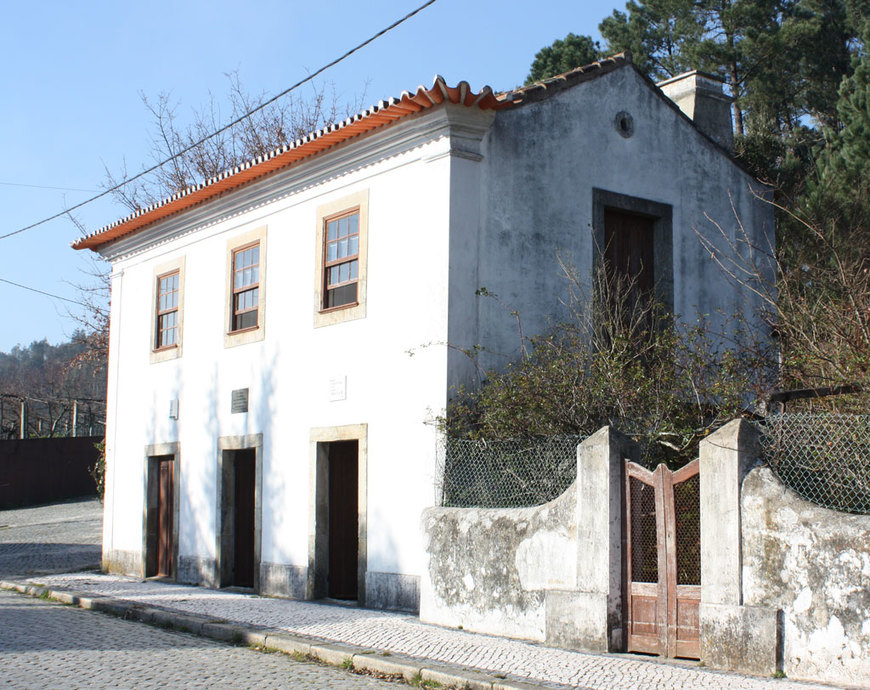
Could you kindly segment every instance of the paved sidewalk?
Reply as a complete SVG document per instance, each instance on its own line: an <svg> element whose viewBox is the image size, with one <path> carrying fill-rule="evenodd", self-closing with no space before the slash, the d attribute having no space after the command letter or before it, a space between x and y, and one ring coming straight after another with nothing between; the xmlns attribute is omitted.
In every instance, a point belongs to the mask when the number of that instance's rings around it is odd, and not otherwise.
<svg viewBox="0 0 870 690"><path fill-rule="evenodd" d="M332 605L269 598L189 586L183 586L89 573L32 577L29 584L40 584L55 592L74 592L86 596L112 598L100 608L124 615L138 615L129 606L168 610L184 626L215 637L260 642L292 652L303 650L336 664L347 663L349 657L357 668L395 663L399 668L423 670L423 676L450 682L468 679L471 688L524 687L516 679L542 687L623 688L687 688L804 690L831 686L724 673L703 668L694 663L666 663L632 655L596 655L551 648L532 643L489 636L424 624L411 615ZM153 613L137 617L161 623ZM211 626L202 616L221 622ZM484 671L485 675L468 670Z"/></svg>

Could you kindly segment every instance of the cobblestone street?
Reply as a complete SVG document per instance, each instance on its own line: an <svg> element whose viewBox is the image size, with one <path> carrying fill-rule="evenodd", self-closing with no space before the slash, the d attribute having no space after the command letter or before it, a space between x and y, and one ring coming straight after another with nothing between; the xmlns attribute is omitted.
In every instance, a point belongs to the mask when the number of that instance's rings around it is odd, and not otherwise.
<svg viewBox="0 0 870 690"><path fill-rule="evenodd" d="M631 654L588 654L424 624L412 615L308 602L285 600L231 592L75 571L98 564L101 518L97 501L79 501L43 507L0 512L0 579L27 581L61 592L79 592L86 596L109 597L176 615L200 615L242 626L291 634L313 642L349 644L355 659L375 651L426 661L427 668L475 669L502 678L523 679L536 685L605 689L643 688L672 690L681 688L806 690L828 686L730 674L703 668L692 662L671 663ZM295 662L285 655L261 653L102 614L0 591L0 685L7 687L222 687L362 688L393 684L318 664Z"/></svg>
<svg viewBox="0 0 870 690"><path fill-rule="evenodd" d="M87 499L31 508L0 511L0 578L58 572L71 572L88 568L98 568L101 556L102 506L97 499Z"/></svg>
<svg viewBox="0 0 870 690"><path fill-rule="evenodd" d="M228 591L136 580L128 578L82 573L71 575L55 575L31 580L55 589L90 593L189 614L204 615L322 640L327 640L464 667L505 674L536 683L551 683L574 687L602 689L646 688L668 690L699 688L745 690L800 690L831 688L824 685L726 673L701 667L695 662L664 662L652 657L629 654L592 654L548 647L523 641L478 634L421 623L417 617L406 614L239 594ZM855 686L863 686L862 679L856 679Z"/></svg>
<svg viewBox="0 0 870 690"><path fill-rule="evenodd" d="M339 668L295 661L283 654L266 654L181 633L160 629L98 613L41 601L37 599L0 591L0 686L7 688L254 688L333 688L348 690L395 687L395 683L354 675Z"/></svg>

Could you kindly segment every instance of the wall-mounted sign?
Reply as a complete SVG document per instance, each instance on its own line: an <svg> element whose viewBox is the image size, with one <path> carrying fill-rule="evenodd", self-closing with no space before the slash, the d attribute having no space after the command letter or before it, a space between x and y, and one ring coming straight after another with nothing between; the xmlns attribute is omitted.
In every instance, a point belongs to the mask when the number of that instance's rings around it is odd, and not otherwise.
<svg viewBox="0 0 870 690"><path fill-rule="evenodd" d="M328 400L331 402L346 400L346 376L330 377L328 384Z"/></svg>

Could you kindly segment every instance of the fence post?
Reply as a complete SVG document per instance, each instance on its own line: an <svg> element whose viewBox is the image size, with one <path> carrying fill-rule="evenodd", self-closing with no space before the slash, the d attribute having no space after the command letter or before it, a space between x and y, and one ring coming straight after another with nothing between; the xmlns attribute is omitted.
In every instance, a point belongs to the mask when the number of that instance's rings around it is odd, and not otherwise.
<svg viewBox="0 0 870 690"><path fill-rule="evenodd" d="M711 666L760 675L773 675L777 670L781 634L777 609L743 605L742 566L741 493L743 479L759 458L759 431L745 420L739 419L729 423L700 443L700 522L701 556L700 655L703 662Z"/></svg>
<svg viewBox="0 0 870 690"><path fill-rule="evenodd" d="M71 437L77 437L77 419L78 413L77 400L73 400L72 416L72 420Z"/></svg>
<svg viewBox="0 0 870 690"><path fill-rule="evenodd" d="M26 425L26 404L24 399L22 398L20 408L20 423L19 436L22 440L27 438Z"/></svg>
<svg viewBox="0 0 870 690"><path fill-rule="evenodd" d="M622 593L623 489L624 459L637 459L637 447L627 438L610 427L604 427L581 443L577 450L578 465L576 487L577 590L569 592L548 591L546 595L546 625L547 643L592 651L618 651L624 648L624 610Z"/></svg>

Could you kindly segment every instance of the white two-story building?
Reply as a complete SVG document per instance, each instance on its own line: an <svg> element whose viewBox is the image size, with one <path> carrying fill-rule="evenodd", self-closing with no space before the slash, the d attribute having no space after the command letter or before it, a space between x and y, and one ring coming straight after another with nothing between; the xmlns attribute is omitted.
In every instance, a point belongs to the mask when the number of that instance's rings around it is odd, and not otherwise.
<svg viewBox="0 0 870 690"><path fill-rule="evenodd" d="M514 320L500 305L475 295L482 286L522 314L526 334L540 332L559 315L566 288L556 254L589 275L611 241L623 247L626 265L640 261L659 298L678 314L741 312L752 322L755 305L717 269L695 234L713 219L727 231L740 223L762 245L773 234L773 211L749 189L755 181L731 158L728 104L715 82L695 72L664 85L688 116L621 55L532 86L499 95L436 78L431 88L420 87L136 213L79 240L74 247L97 251L112 263L112 287L103 562L108 571L221 587L234 585L284 597L352 599L371 607L416 610L425 555L419 514L435 502L437 430L426 422L444 410L451 388L474 373L461 349L482 344L488 351L510 353L519 347Z"/></svg>

